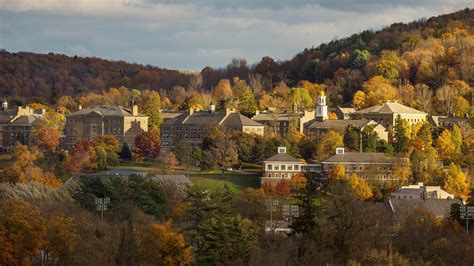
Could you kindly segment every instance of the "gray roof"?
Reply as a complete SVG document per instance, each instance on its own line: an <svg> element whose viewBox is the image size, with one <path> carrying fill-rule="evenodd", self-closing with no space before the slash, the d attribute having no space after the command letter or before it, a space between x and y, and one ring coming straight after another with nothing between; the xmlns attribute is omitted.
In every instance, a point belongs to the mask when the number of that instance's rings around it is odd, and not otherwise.
<svg viewBox="0 0 474 266"><path fill-rule="evenodd" d="M194 111L191 115L189 111L185 111L184 113L180 115L173 119L164 122L161 124L168 125L209 125L213 126L214 125L218 125L221 120L225 117L226 113L224 112L219 112L199 111Z"/></svg>
<svg viewBox="0 0 474 266"><path fill-rule="evenodd" d="M293 114L295 113L288 113L266 112L262 112L260 113L251 118L256 121L289 121L295 118L299 118L303 116L304 114L300 112L300 113Z"/></svg>
<svg viewBox="0 0 474 266"><path fill-rule="evenodd" d="M301 162L301 161L285 153L278 153L269 158L264 161L267 162L273 162L271 161L280 162Z"/></svg>
<svg viewBox="0 0 474 266"><path fill-rule="evenodd" d="M20 126L31 126L35 125L39 122L39 118L41 118L37 115L22 115L15 119L10 123L11 125Z"/></svg>
<svg viewBox="0 0 474 266"><path fill-rule="evenodd" d="M387 101L380 105L376 105L365 109L360 110L355 113L359 114L374 113L395 114L401 113L414 114L427 114L423 112L409 107L398 103L393 101Z"/></svg>
<svg viewBox="0 0 474 266"><path fill-rule="evenodd" d="M101 116L113 116L128 117L133 116L131 111L130 109L119 106L111 105L104 105L100 106L93 107L87 108L85 108L76 112L66 115L67 116L84 116L89 115L94 113ZM137 115L140 116L144 116L146 115L140 114Z"/></svg>
<svg viewBox="0 0 474 266"><path fill-rule="evenodd" d="M450 214L452 204L462 204L461 200L457 199L423 199L419 198L413 199L404 199L390 198L388 202L389 207L392 211L394 213L398 215L403 215L408 214L416 209L421 208L426 210L436 217L449 216Z"/></svg>
<svg viewBox="0 0 474 266"><path fill-rule="evenodd" d="M337 107L336 109L341 111L342 113L349 114L356 112L355 108L351 107Z"/></svg>
<svg viewBox="0 0 474 266"><path fill-rule="evenodd" d="M175 118L184 113L184 111L161 111L160 114L163 119L166 120Z"/></svg>
<svg viewBox="0 0 474 266"><path fill-rule="evenodd" d="M0 110L0 124L4 124L9 123L12 118L17 114L17 111L15 110Z"/></svg>
<svg viewBox="0 0 474 266"><path fill-rule="evenodd" d="M370 153L346 152L342 154L336 154L320 163L395 163L402 159L397 157L389 157L384 153Z"/></svg>
<svg viewBox="0 0 474 266"><path fill-rule="evenodd" d="M228 115L222 123L221 125L226 126L262 126L263 128L263 125L253 120L252 120L245 116L239 113L232 113Z"/></svg>
<svg viewBox="0 0 474 266"><path fill-rule="evenodd" d="M150 178L161 182L170 182L175 183L179 185L193 185L193 184L189 178L182 174L179 174L175 175L158 175L150 176Z"/></svg>
<svg viewBox="0 0 474 266"><path fill-rule="evenodd" d="M360 128L361 127L365 126L366 124L370 122L371 121L366 119L354 120L338 120L328 119L323 121L319 121L315 119L312 120L306 123L304 127L308 129L344 129L351 124Z"/></svg>

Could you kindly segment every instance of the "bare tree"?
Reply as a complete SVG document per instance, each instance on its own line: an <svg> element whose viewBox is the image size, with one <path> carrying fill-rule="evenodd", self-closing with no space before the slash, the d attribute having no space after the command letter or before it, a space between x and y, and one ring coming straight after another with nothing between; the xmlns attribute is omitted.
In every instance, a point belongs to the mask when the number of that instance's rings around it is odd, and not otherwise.
<svg viewBox="0 0 474 266"><path fill-rule="evenodd" d="M193 91L200 92L203 84L203 80L202 75L196 75L192 76L189 82L188 87L189 91Z"/></svg>
<svg viewBox="0 0 474 266"><path fill-rule="evenodd" d="M426 112L430 112L432 108L431 101L432 103L432 98L433 94L431 90L427 85L423 84L416 84L415 89L415 98L420 105L421 109Z"/></svg>
<svg viewBox="0 0 474 266"><path fill-rule="evenodd" d="M455 98L457 94L454 88L447 84L443 85L437 89L436 93L436 97L440 102L443 106L443 109L446 114L452 114L455 103Z"/></svg>
<svg viewBox="0 0 474 266"><path fill-rule="evenodd" d="M262 76L259 74L249 74L248 79L249 79L249 83L255 94L256 94L257 98L258 99L261 93L263 85L262 82Z"/></svg>

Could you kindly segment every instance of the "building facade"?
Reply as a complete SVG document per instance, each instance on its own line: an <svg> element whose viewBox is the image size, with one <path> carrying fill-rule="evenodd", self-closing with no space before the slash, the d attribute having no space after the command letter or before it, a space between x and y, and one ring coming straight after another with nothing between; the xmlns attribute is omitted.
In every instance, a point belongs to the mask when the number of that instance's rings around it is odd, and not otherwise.
<svg viewBox="0 0 474 266"><path fill-rule="evenodd" d="M263 163L263 173L261 179L261 183L269 182L274 185L279 181L283 179L290 180L295 174L303 172L303 168L305 163L287 154L286 147L278 147L278 153L275 155L267 159Z"/></svg>
<svg viewBox="0 0 474 266"><path fill-rule="evenodd" d="M218 127L227 132L239 132L264 136L264 126L250 119L231 109L227 109L222 112L218 112L214 111L214 108L210 108L210 111L198 111L191 108L187 111L176 117L163 122L160 126L160 134L161 146L163 150L169 150L176 139L183 139L192 147L200 147L204 139L212 129Z"/></svg>
<svg viewBox="0 0 474 266"><path fill-rule="evenodd" d="M414 185L403 186L398 190L392 193L391 196L398 199L454 199L454 195L449 193L445 191L439 186L427 186L422 183L419 183Z"/></svg>
<svg viewBox="0 0 474 266"><path fill-rule="evenodd" d="M374 106L364 109L358 111L352 114L352 119L360 119L364 118L367 119L372 120L382 125L390 131L392 130L395 124L396 120L398 116L408 122L409 125L420 123L427 121L427 113L405 106L394 101L385 101L383 104Z"/></svg>
<svg viewBox="0 0 474 266"><path fill-rule="evenodd" d="M110 135L115 136L121 145L125 143L133 147L137 135L148 130L148 117L138 112L138 106L135 105L130 109L118 106L101 106L82 109L74 113L66 115L66 123L64 131L65 134L64 143L66 147L72 147L78 140L93 141L97 136Z"/></svg>
<svg viewBox="0 0 474 266"><path fill-rule="evenodd" d="M257 109L256 115L252 117L252 120L256 121L261 124L265 125L265 132L276 135L283 138L287 136L291 128L294 127L298 132L303 133L304 129L304 124L309 121L315 118L315 110L309 111L306 110L302 111L285 112L267 111L258 111Z"/></svg>
<svg viewBox="0 0 474 266"><path fill-rule="evenodd" d="M12 149L17 141L30 147L30 148L34 146L33 130L39 126L40 119L45 115L46 111L45 109L35 110L28 107L22 107L20 106L15 109L8 109L8 103L5 99L2 104L2 108L0 111L0 152L12 152Z"/></svg>

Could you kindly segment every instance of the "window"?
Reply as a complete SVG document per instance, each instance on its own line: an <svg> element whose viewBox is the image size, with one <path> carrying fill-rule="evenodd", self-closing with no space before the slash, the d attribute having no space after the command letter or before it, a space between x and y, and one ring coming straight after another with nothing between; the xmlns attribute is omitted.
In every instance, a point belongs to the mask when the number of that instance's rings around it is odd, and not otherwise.
<svg viewBox="0 0 474 266"><path fill-rule="evenodd" d="M286 165L281 165L281 170L284 170L282 171L286 170Z"/></svg>
<svg viewBox="0 0 474 266"><path fill-rule="evenodd" d="M288 165L288 170L291 171L292 169L292 165Z"/></svg>
<svg viewBox="0 0 474 266"><path fill-rule="evenodd" d="M279 166L277 165L276 164L274 170L279 170Z"/></svg>
<svg viewBox="0 0 474 266"><path fill-rule="evenodd" d="M294 167L295 171L299 171L299 165L294 165Z"/></svg>
<svg viewBox="0 0 474 266"><path fill-rule="evenodd" d="M271 168L273 168L271 164L268 164L267 166L267 170L274 170Z"/></svg>
<svg viewBox="0 0 474 266"><path fill-rule="evenodd" d="M271 177L271 173L270 174L269 172L268 177Z"/></svg>

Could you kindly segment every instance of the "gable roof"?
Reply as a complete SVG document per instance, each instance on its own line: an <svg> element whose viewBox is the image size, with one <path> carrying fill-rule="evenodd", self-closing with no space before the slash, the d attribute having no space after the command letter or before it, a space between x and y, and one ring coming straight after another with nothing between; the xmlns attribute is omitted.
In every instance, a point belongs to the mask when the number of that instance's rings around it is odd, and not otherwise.
<svg viewBox="0 0 474 266"><path fill-rule="evenodd" d="M221 124L221 125L226 126L262 126L263 128L263 125L253 120L252 120L245 116L239 113L232 113L228 115Z"/></svg>
<svg viewBox="0 0 474 266"><path fill-rule="evenodd" d="M461 200L457 199L423 199L419 198L413 199L405 199L389 198L388 204L393 213L400 215L408 214L416 209L421 208L426 210L436 217L442 217L450 215L451 207L452 204L462 204Z"/></svg>
<svg viewBox="0 0 474 266"><path fill-rule="evenodd" d="M271 161L278 162L296 162L301 163L301 161L285 153L278 153L269 158L263 161L268 162L273 162Z"/></svg>
<svg viewBox="0 0 474 266"><path fill-rule="evenodd" d="M0 110L0 124L4 124L9 123L12 118L14 118L17 113L17 111L15 110Z"/></svg>
<svg viewBox="0 0 474 266"><path fill-rule="evenodd" d="M169 120L162 123L162 124L167 125L212 125L210 126L218 125L221 120L226 116L226 112L216 112L200 111L196 111L192 112L191 114L189 110L183 113L175 118Z"/></svg>
<svg viewBox="0 0 474 266"><path fill-rule="evenodd" d="M398 103L393 101L387 101L380 105L377 105L360 110L355 113L360 114L374 113L395 114L404 113L409 114L427 114L423 112L409 107Z"/></svg>
<svg viewBox="0 0 474 266"><path fill-rule="evenodd" d="M354 152L346 152L342 154L337 154L321 162L322 163L370 163L374 164L381 163L395 163L401 160L401 158L395 157L389 157L384 153L370 153L366 152L362 153Z"/></svg>
<svg viewBox="0 0 474 266"><path fill-rule="evenodd" d="M342 113L349 114L356 112L355 108L351 107L337 107L336 110L340 110Z"/></svg>
<svg viewBox="0 0 474 266"><path fill-rule="evenodd" d="M37 115L23 115L16 118L10 123L11 125L20 126L31 126L35 125L39 122L38 119L41 118Z"/></svg>
<svg viewBox="0 0 474 266"><path fill-rule="evenodd" d="M301 118L304 114L300 112L301 113L292 113L280 112L282 113L274 112L261 112L252 117L252 120L259 121L289 121L296 118Z"/></svg>
<svg viewBox="0 0 474 266"><path fill-rule="evenodd" d="M68 116L84 116L92 114L96 114L102 116L113 116L128 117L133 116L131 110L127 108L121 107L123 106L109 105L104 105L100 106L93 107L87 108L85 108L73 113L65 115ZM146 116L144 115L139 113L137 116Z"/></svg>
<svg viewBox="0 0 474 266"><path fill-rule="evenodd" d="M314 119L306 123L305 123L304 127L308 129L344 129L351 124L360 128L364 126L373 120L362 119L356 120L338 120L328 119L323 121L319 121L315 119Z"/></svg>

